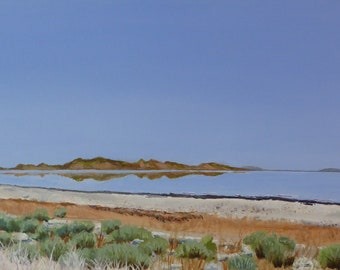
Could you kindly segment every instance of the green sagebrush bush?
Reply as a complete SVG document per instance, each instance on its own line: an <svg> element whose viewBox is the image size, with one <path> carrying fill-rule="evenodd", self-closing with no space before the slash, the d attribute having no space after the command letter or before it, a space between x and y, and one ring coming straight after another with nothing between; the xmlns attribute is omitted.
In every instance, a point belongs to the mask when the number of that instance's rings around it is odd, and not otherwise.
<svg viewBox="0 0 340 270"><path fill-rule="evenodd" d="M322 248L318 256L318 260L321 266L324 268L328 267L329 268L336 269L340 270L340 244L336 244L332 245Z"/></svg>
<svg viewBox="0 0 340 270"><path fill-rule="evenodd" d="M127 243L122 243L118 244L113 244L102 247L97 249L91 248L87 248L78 250L78 254L84 259L88 265L108 265L119 268L123 267L142 269L146 269L151 265L152 261L148 254L144 253L139 247L133 246Z"/></svg>
<svg viewBox="0 0 340 270"><path fill-rule="evenodd" d="M49 214L47 210L48 209L41 208L40 209L36 209L31 215L31 217L40 221L48 221L50 219Z"/></svg>
<svg viewBox="0 0 340 270"><path fill-rule="evenodd" d="M250 245L252 249L255 253L258 258L264 258L263 246L263 242L267 235L265 232L259 231L261 232L255 232L245 237L243 241L245 244Z"/></svg>
<svg viewBox="0 0 340 270"><path fill-rule="evenodd" d="M63 239L68 236L70 236L71 232L72 232L72 228L71 225L67 224L63 224L63 225L57 227L53 230L55 234L56 235Z"/></svg>
<svg viewBox="0 0 340 270"><path fill-rule="evenodd" d="M254 258L247 255L239 255L241 256L236 256L231 258L228 262L228 269L231 270L253 270L257 269L257 266L255 262Z"/></svg>
<svg viewBox="0 0 340 270"><path fill-rule="evenodd" d="M196 258L201 259L208 261L215 259L217 250L216 243L215 245L212 241L212 237L209 236L205 236L200 242L196 241L188 241L180 244L177 248L175 252L176 256L180 258L185 258L192 259Z"/></svg>
<svg viewBox="0 0 340 270"><path fill-rule="evenodd" d="M152 238L145 241L139 245L139 249L143 250L146 254L151 255L154 253L157 255L164 255L166 252L169 246L169 242L165 239L161 238Z"/></svg>
<svg viewBox="0 0 340 270"><path fill-rule="evenodd" d="M0 234L0 247L8 247L12 242L12 238L11 234L5 231L1 231Z"/></svg>
<svg viewBox="0 0 340 270"><path fill-rule="evenodd" d="M75 221L74 223L70 225L70 229L72 234L76 234L82 232L82 231L91 232L93 231L95 226L93 222L91 221Z"/></svg>
<svg viewBox="0 0 340 270"><path fill-rule="evenodd" d="M7 216L3 214L1 214L0 217L0 230L3 230L9 232L20 232L21 230L21 225L22 219L20 218L18 218Z"/></svg>
<svg viewBox="0 0 340 270"><path fill-rule="evenodd" d="M25 219L27 220L23 220L21 225L22 231L22 232L27 233L35 233L36 230L39 225L40 224L38 220L34 219Z"/></svg>
<svg viewBox="0 0 340 270"><path fill-rule="evenodd" d="M294 262L294 256L295 242L292 240L285 237L278 237L277 235L273 234L266 237L263 243L263 248L264 254L266 259L274 265L274 267L291 266Z"/></svg>
<svg viewBox="0 0 340 270"><path fill-rule="evenodd" d="M42 242L41 243L40 247L40 251L42 255L53 259L54 261L58 261L59 258L63 255L70 251L71 247L69 244L65 244L62 240L62 239L57 237L52 240L48 239L47 239Z"/></svg>
<svg viewBox="0 0 340 270"><path fill-rule="evenodd" d="M139 227L125 225L119 228L121 229L113 231L105 240L105 243L116 243L129 242L135 239L147 240L152 238L152 236L151 232L143 228L137 228Z"/></svg>
<svg viewBox="0 0 340 270"><path fill-rule="evenodd" d="M77 249L90 248L94 247L96 242L95 237L93 234L85 231L83 231L78 234L75 234L72 238L72 242L76 247Z"/></svg>
<svg viewBox="0 0 340 270"><path fill-rule="evenodd" d="M121 222L118 220L106 220L101 222L101 229L103 233L108 234L109 234L116 230L120 230L119 229L121 225Z"/></svg>
<svg viewBox="0 0 340 270"><path fill-rule="evenodd" d="M43 224L39 224L36 229L34 234L33 234L32 238L38 241L41 241L49 238L50 234L50 228Z"/></svg>
<svg viewBox="0 0 340 270"><path fill-rule="evenodd" d="M275 267L288 266L292 265L294 261L294 255L293 253L295 249L295 243L293 240L286 237L279 237L274 234L269 235L264 232L255 232L250 235L244 238L243 243L250 245L253 250L258 258L265 258L275 266Z"/></svg>
<svg viewBox="0 0 340 270"><path fill-rule="evenodd" d="M55 217L64 218L66 216L67 212L66 208L59 208L55 210L54 215Z"/></svg>

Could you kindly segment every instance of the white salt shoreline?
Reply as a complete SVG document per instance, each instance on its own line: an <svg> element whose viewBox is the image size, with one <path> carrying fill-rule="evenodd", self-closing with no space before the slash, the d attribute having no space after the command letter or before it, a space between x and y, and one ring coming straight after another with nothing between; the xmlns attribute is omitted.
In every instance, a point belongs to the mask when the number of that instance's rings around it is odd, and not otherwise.
<svg viewBox="0 0 340 270"><path fill-rule="evenodd" d="M288 221L306 224L325 225L340 226L340 205L329 205L314 203L316 204L308 205L298 202L292 202L276 200L252 200L236 198L228 198L208 199L145 195L106 193L91 193L72 191L67 191L51 189L18 187L7 185L0 185L0 199L19 199L43 202L60 203L65 202L80 205L96 205L114 208L124 208L150 210L173 212L195 212L205 214L211 214L224 217L243 218L253 218L261 220L277 220Z"/></svg>

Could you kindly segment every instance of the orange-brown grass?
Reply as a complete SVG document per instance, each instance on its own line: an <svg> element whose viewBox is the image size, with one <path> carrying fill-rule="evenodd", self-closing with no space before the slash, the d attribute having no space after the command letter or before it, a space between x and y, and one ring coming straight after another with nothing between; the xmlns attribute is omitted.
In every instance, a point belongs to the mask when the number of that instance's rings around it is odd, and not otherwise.
<svg viewBox="0 0 340 270"><path fill-rule="evenodd" d="M21 215L32 212L38 208L46 208L52 217L55 210L60 207L66 208L67 212L66 218L74 220L79 219L87 219L97 221L109 219L118 219L124 224L129 224L144 227L149 229L169 232L175 238L189 235L194 236L200 236L210 234L221 243L225 243L238 245L239 241L249 234L255 231L265 231L269 233L275 233L293 238L296 242L310 246L320 246L340 242L340 227L315 226L275 220L271 221L257 220L244 218L240 219L193 213L169 213L154 211L134 211L121 209L96 207L83 205L78 205L67 203L51 203L14 199L5 200L3 198L0 202L0 211L5 212L10 214Z"/></svg>

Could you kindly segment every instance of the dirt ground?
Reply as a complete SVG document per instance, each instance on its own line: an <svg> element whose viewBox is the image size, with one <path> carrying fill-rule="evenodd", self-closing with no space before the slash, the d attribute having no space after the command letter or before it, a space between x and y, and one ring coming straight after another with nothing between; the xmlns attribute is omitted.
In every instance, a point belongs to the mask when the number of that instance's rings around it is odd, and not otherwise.
<svg viewBox="0 0 340 270"><path fill-rule="evenodd" d="M60 207L67 208L67 214L65 218L73 220L83 219L97 221L112 219L118 219L124 224L140 226L152 230L157 231L166 232L175 237L212 235L221 242L235 243L250 233L259 230L286 236L291 237L299 243L316 246L331 244L340 242L340 228L332 226L315 226L275 220L271 221L258 220L245 218L239 219L196 213L170 213L158 211L149 211L137 209L117 208L111 208L107 207L78 205L69 203L57 203L41 202L17 199L0 199L0 211L10 214L17 215L24 215L34 211L36 208L46 208L52 217L55 210Z"/></svg>

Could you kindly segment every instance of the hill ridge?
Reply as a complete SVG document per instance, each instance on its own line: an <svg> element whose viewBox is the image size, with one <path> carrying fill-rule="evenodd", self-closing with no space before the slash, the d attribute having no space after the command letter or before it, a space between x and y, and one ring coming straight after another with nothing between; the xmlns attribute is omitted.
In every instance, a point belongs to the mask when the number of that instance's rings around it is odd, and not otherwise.
<svg viewBox="0 0 340 270"><path fill-rule="evenodd" d="M30 164L19 164L14 167L8 169L17 170L86 170L90 169L97 170L212 170L235 171L245 171L250 169L239 167L235 167L219 163L213 162L202 163L198 165L189 165L181 163L170 161L164 161L164 162L153 159L146 160L140 159L135 162L131 162L119 160L110 159L102 157L98 157L87 159L79 157L71 161L61 165L51 165L44 163L39 163L38 165Z"/></svg>

